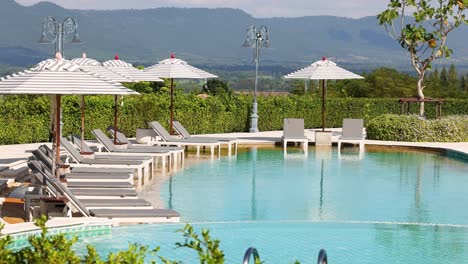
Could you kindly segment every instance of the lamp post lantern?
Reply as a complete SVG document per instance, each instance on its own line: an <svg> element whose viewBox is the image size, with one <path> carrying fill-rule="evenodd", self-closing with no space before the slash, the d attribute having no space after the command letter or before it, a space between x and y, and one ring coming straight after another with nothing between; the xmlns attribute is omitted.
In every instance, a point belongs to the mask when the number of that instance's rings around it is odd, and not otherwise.
<svg viewBox="0 0 468 264"><path fill-rule="evenodd" d="M242 47L253 48L254 50L253 56L255 63L255 72L254 95L254 100L253 104L252 113L250 117L251 119L251 124L249 132L253 133L258 131L257 94L258 72L259 57L261 47L269 48L270 47L268 30L266 26L263 25L258 28L252 25L248 27L247 32L246 39Z"/></svg>
<svg viewBox="0 0 468 264"><path fill-rule="evenodd" d="M58 52L64 56L63 51L64 53L64 42L67 36L73 34L73 38L71 39L70 43L81 43L81 42L78 36L78 25L75 19L70 17L66 18L62 23L58 22L55 18L49 16L44 19L43 24L43 29L41 39L37 42L44 44L55 44L55 52Z"/></svg>
<svg viewBox="0 0 468 264"><path fill-rule="evenodd" d="M42 26L43 28L41 37L38 42L42 44L55 44L55 54L60 53L59 57L64 57L64 42L67 36L73 34L73 37L70 41L70 43L81 43L81 42L78 36L78 25L75 19L70 17L64 19L62 23L58 22L55 18L51 16L47 16L44 20ZM52 121L51 125L50 136L50 140L52 140L52 136L54 129L54 125ZM62 134L62 130L63 124L60 112L60 137ZM51 103L51 112L53 112L53 106Z"/></svg>

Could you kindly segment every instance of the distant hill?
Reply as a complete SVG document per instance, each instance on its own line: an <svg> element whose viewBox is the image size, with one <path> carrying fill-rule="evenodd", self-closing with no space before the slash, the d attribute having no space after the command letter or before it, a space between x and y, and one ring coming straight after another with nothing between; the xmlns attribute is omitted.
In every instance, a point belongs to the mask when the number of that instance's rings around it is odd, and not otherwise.
<svg viewBox="0 0 468 264"><path fill-rule="evenodd" d="M262 50L263 63L279 65L288 64L305 64L319 59L323 56L335 58L345 64L381 65L392 66L408 62L406 54L378 25L375 17L355 19L327 16L317 16L294 18L255 18L241 10L224 8L213 9L199 8L161 8L142 10L97 11L93 10L68 10L51 3L44 2L28 7L22 6L11 0L0 0L0 64L10 64L15 63L23 65L33 64L46 56L52 56L54 47L36 43L41 35L43 19L47 16L54 16L61 21L68 16L74 17L78 21L80 39L85 42L81 44L65 44L65 55L69 58L79 56L84 51L91 57L102 60L113 58L117 52L122 59L135 63L146 65L154 63L169 56L171 52L193 64L216 65L243 65L252 61L251 50L240 47L244 40L247 25L265 25L269 27L272 49ZM466 65L468 61L468 27L464 26L449 36L449 45L454 51L455 62Z"/></svg>

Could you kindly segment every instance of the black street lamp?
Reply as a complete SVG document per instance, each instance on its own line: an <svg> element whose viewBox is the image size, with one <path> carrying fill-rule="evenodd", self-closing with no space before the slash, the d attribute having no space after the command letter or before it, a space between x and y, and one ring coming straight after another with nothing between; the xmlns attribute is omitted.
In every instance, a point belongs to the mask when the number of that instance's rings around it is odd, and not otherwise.
<svg viewBox="0 0 468 264"><path fill-rule="evenodd" d="M268 30L266 26L262 25L258 29L252 25L248 27L247 32L246 39L242 47L254 48L254 60L256 64L255 71L254 99L251 117L250 133L259 132L258 127L258 122L257 93L258 73L258 69L260 50L263 47L268 48L270 47Z"/></svg>

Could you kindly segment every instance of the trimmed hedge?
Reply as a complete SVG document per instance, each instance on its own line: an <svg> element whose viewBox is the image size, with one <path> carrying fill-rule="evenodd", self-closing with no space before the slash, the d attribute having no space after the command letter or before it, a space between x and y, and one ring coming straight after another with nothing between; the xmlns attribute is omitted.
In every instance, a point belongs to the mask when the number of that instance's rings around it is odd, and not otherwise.
<svg viewBox="0 0 468 264"><path fill-rule="evenodd" d="M249 95L232 96L228 95L211 96L205 99L195 95L176 91L175 102L175 116L192 134L248 131L253 98ZM47 96L6 96L0 99L0 144L12 144L48 141L50 120L49 111L50 101ZM291 95L293 96L274 96L258 98L259 126L260 131L281 130L284 118L304 118L306 128L316 128L321 127L321 99L316 97ZM136 128L147 128L147 122L158 119L167 129L168 125L170 99L166 88L159 91L161 92L125 97L119 108L119 128L130 137L135 136ZM366 122L378 116L385 114L400 114L400 106L396 99L336 98L327 98L326 103L326 127L341 127L343 118L363 118ZM113 96L86 96L86 137L91 138L90 130L96 128L104 129L113 123ZM63 116L63 134L80 133L80 96L64 96L62 100ZM444 115L455 114L468 115L468 100L452 100L446 100L442 108ZM433 105L426 105L427 117L433 117L435 111ZM417 107L413 107L411 111L418 111Z"/></svg>
<svg viewBox="0 0 468 264"><path fill-rule="evenodd" d="M397 141L422 142L468 142L468 115L462 116L451 116L438 119L428 120L422 119L415 115L399 115L385 114L377 117L369 121L366 128L368 139L378 140Z"/></svg>

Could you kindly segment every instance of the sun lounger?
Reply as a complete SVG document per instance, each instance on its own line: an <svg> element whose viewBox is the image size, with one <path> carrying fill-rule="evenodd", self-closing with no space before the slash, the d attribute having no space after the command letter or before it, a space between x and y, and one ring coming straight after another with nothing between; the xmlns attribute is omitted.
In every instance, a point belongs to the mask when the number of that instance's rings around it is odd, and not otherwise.
<svg viewBox="0 0 468 264"><path fill-rule="evenodd" d="M106 168L86 167L72 167L71 169L70 167L71 173L91 173L114 174L131 174L131 175L135 174L135 170L131 168ZM52 151L46 144L39 146L38 150L42 152L44 157L42 159L38 157L35 158L37 158L43 163L47 165L50 170L51 170L52 166Z"/></svg>
<svg viewBox="0 0 468 264"><path fill-rule="evenodd" d="M88 177L85 175L96 176L103 176L103 178L113 178L110 176L115 176L118 178L127 178L132 177L135 173L135 169L119 168L115 169L111 168L106 168L84 167L74 167L69 170L71 171L61 174L67 178L76 177ZM37 149L32 151L32 153L36 159L40 161L50 171L52 171L52 158L50 155L51 152L46 145L42 145ZM63 163L58 165L63 166Z"/></svg>
<svg viewBox="0 0 468 264"><path fill-rule="evenodd" d="M110 183L106 183L99 186L100 187L86 188L78 188L80 187L71 188L72 192L76 192L76 196L83 196L87 198L102 198L100 199L123 198L128 197L133 198L137 198L138 194L134 189L128 188L106 188L106 184ZM31 170L36 180L32 182L37 182L41 184L46 188L49 193L53 194L57 194L56 186L51 184L51 180L56 178L51 177L50 173L45 167L45 166L38 161L31 158L28 162L28 166Z"/></svg>
<svg viewBox="0 0 468 264"><path fill-rule="evenodd" d="M225 145L224 144L228 146L228 151L229 155L231 155L232 147L233 144L235 148L235 153L237 153L237 138L225 137L216 137L196 136L192 136L185 128L180 122L174 120L173 123L173 127L176 132L184 139L193 139L202 140L219 141L221 145Z"/></svg>
<svg viewBox="0 0 468 264"><path fill-rule="evenodd" d="M159 150L133 149L121 149L117 148L109 138L105 135L103 131L99 129L94 130L90 131L103 146L108 152L118 155L147 155L152 156L155 160L155 164L157 164L157 158L160 158L162 162L162 166L163 170L166 170L166 159L170 159L171 155L170 151L164 150Z"/></svg>
<svg viewBox="0 0 468 264"><path fill-rule="evenodd" d="M120 144L126 145L127 150L128 149L144 149L150 151L168 151L172 154L172 158L174 165L178 163L179 157L180 159L181 164L183 164L184 154L184 148L179 147L161 146L152 146L140 144L133 144L122 132L118 131L117 130L114 134L114 130L112 126L111 126L107 128L107 130L113 137L115 134L117 142Z"/></svg>
<svg viewBox="0 0 468 264"><path fill-rule="evenodd" d="M164 145L187 146L195 146L197 149L197 157L200 152L200 147L210 146L211 156L214 156L215 148L218 148L218 157L220 153L220 145L219 141L215 140L206 140L200 139L200 140L193 138L185 139L181 139L170 135L164 127L157 121L155 121L148 123L151 127L162 140L155 143L163 146Z"/></svg>
<svg viewBox="0 0 468 264"><path fill-rule="evenodd" d="M111 218L148 218L165 217L169 218L174 217L179 217L178 213L172 210L162 209L155 209L149 206L131 206L134 208L129 208L128 204L120 204L126 209L109 209L105 208L101 209L89 209L76 197L76 193L71 189L69 190L64 186L56 179L51 179L52 184L60 191L62 195L66 197L70 204L84 216L89 216ZM116 199L114 206L119 206L120 200ZM146 220L140 219L139 222L146 222Z"/></svg>
<svg viewBox="0 0 468 264"><path fill-rule="evenodd" d="M59 194L64 197L70 207L78 212L85 217L100 217L109 218L119 222L142 222L146 223L151 222L157 222L166 221L173 222L179 220L179 214L173 210L165 209L155 209L150 206L145 205L141 206L137 206L129 202L119 203L123 200L116 199L112 206L112 209L108 208L88 208L81 200L77 198L77 193L84 192L82 191L87 189L81 189L78 191L66 188L60 181L54 178L46 179L55 190L57 195ZM86 199L89 205L90 199ZM109 199L106 203L112 203ZM72 216L71 211L67 215ZM115 207L122 207L122 209L118 209ZM98 203L98 200L93 202Z"/></svg>
<svg viewBox="0 0 468 264"><path fill-rule="evenodd" d="M283 143L283 149L285 153L286 151L288 142L301 143L303 144L303 148L305 153L307 154L308 148L308 138L305 136L304 131L304 121L305 120L301 119L285 118L287 119L284 119L283 131L283 135L282 139Z"/></svg>
<svg viewBox="0 0 468 264"><path fill-rule="evenodd" d="M114 159L96 159L84 158L67 139L62 137L62 145L67 152L76 163L71 163L70 166L73 167L85 167L92 166L96 167L125 168L133 168L138 170L138 178L137 187L140 189L148 180L148 178L152 177L153 169L153 158L145 156L130 157L131 160L125 159L128 157L117 157ZM149 177L145 177L145 171L147 176Z"/></svg>
<svg viewBox="0 0 468 264"><path fill-rule="evenodd" d="M342 134L343 135L338 138L338 150L342 149L341 148L341 143L346 143L359 144L360 152L364 150L363 119L344 119L343 122Z"/></svg>
<svg viewBox="0 0 468 264"><path fill-rule="evenodd" d="M106 207L110 208L117 207L133 207L152 206L152 204L146 200L142 199L122 199L118 200L114 199L80 199L81 203L85 205L88 208L99 208Z"/></svg>

